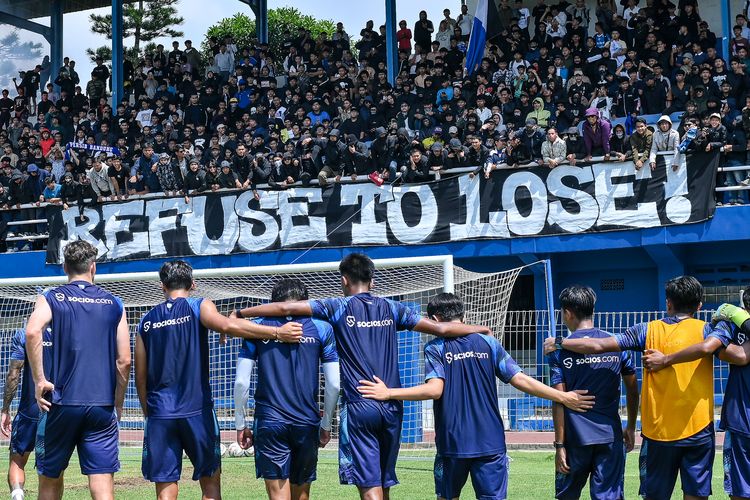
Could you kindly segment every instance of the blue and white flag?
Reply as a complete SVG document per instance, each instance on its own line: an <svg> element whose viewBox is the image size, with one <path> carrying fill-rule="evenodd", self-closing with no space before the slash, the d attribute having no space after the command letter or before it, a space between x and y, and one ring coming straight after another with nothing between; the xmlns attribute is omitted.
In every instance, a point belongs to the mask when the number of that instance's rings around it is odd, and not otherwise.
<svg viewBox="0 0 750 500"><path fill-rule="evenodd" d="M466 62L465 67L468 74L472 76L480 64L484 55L485 46L487 38L488 0L479 0L477 6L470 37L469 45L466 54Z"/></svg>

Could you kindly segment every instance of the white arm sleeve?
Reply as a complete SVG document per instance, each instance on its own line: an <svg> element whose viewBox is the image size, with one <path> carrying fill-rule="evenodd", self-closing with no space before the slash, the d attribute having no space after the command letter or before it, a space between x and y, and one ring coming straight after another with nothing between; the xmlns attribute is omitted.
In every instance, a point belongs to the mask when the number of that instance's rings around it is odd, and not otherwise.
<svg viewBox="0 0 750 500"><path fill-rule="evenodd" d="M332 421L336 408L338 400L340 388L340 383L339 362L322 363L322 365L325 382L324 409L324 414L321 423L321 428L327 430L331 430Z"/></svg>
<svg viewBox="0 0 750 500"><path fill-rule="evenodd" d="M245 429L246 425L245 418L245 413L249 395L250 385L252 372L255 365L255 360L244 358L238 358L236 372L236 377L234 385L234 396L235 424L236 430L240 430Z"/></svg>

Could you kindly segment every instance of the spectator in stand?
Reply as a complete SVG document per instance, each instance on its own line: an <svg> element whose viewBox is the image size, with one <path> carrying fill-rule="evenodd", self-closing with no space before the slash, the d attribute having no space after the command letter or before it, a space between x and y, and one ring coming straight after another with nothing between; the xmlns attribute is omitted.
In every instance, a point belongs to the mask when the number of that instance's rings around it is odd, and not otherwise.
<svg viewBox="0 0 750 500"><path fill-rule="evenodd" d="M567 150L565 141L558 136L557 129L550 127L547 131L547 140L542 144L541 151L542 159L538 164L552 168L558 166L566 160Z"/></svg>
<svg viewBox="0 0 750 500"><path fill-rule="evenodd" d="M588 157L588 153L583 140L581 140L577 127L570 127L566 132L564 139L566 144L567 160L571 165L576 165L578 161Z"/></svg>
<svg viewBox="0 0 750 500"><path fill-rule="evenodd" d="M669 116L664 115L660 117L657 123L657 129L653 134L651 151L649 157L649 163L652 170L656 169L656 158L658 153L669 153L673 155L671 159L671 167L676 171L679 167L679 162L678 149L680 140L678 132L672 128L672 122Z"/></svg>
<svg viewBox="0 0 750 500"><path fill-rule="evenodd" d="M426 53L430 51L432 40L432 34L434 31L434 27L432 21L428 20L426 11L422 10L419 14L419 20L416 22L414 30L414 41L416 45L420 47L422 51Z"/></svg>
<svg viewBox="0 0 750 500"><path fill-rule="evenodd" d="M407 23L404 19L399 22L399 29L396 34L396 36L398 43L398 49L401 51L406 51L407 53L411 53L412 47L412 34L411 30L407 27Z"/></svg>
<svg viewBox="0 0 750 500"><path fill-rule="evenodd" d="M461 41L468 42L470 38L471 31L473 27L474 17L473 15L469 13L468 5L462 2L461 9L461 13L457 19L457 26L461 31Z"/></svg>
<svg viewBox="0 0 750 500"><path fill-rule="evenodd" d="M640 170L647 162L652 149L653 133L647 126L646 120L640 117L635 120L635 132L630 136L630 140L632 151L632 158L636 169Z"/></svg>
<svg viewBox="0 0 750 500"><path fill-rule="evenodd" d="M419 148L412 148L409 158L409 163L404 167L402 167L402 177L405 182L425 182L431 180L430 170L427 158L424 156Z"/></svg>
<svg viewBox="0 0 750 500"><path fill-rule="evenodd" d="M600 118L598 110L594 108L588 108L585 113L585 120L582 131L586 154L585 161L591 161L593 156L604 156L604 161L608 161L610 156L610 138L611 126L609 122Z"/></svg>
<svg viewBox="0 0 750 500"><path fill-rule="evenodd" d="M61 186L55 182L54 178L48 176L45 181L46 186L39 199L40 202L58 203L62 200L60 198Z"/></svg>
<svg viewBox="0 0 750 500"><path fill-rule="evenodd" d="M630 145L630 137L626 134L625 127L621 124L619 124L614 127L612 136L610 140L610 155L614 157L618 161L622 162L629 158L632 154L632 149Z"/></svg>
<svg viewBox="0 0 750 500"><path fill-rule="evenodd" d="M115 190L109 174L107 165L104 164L102 154L94 158L92 168L87 171L87 176L90 181L91 188L95 193L97 202L101 203L108 198L115 200Z"/></svg>

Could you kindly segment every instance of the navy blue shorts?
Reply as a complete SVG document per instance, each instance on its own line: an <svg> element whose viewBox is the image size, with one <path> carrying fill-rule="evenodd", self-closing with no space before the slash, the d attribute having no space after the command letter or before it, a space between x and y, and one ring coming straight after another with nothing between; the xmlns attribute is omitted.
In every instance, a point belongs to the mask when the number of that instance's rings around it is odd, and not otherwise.
<svg viewBox="0 0 750 500"><path fill-rule="evenodd" d="M194 467L193 480L213 476L221 466L220 434L218 424L213 409L208 408L200 414L188 417L163 419L157 418L147 418L145 425L142 460L142 473L145 479L155 483L177 482L181 477L183 450L187 455Z"/></svg>
<svg viewBox="0 0 750 500"><path fill-rule="evenodd" d="M342 403L340 415L339 460L339 474L341 484L349 484L365 488L381 486L387 488L398 484L395 468L400 445L403 411L403 405L397 402L382 402L364 400Z"/></svg>
<svg viewBox="0 0 750 500"><path fill-rule="evenodd" d="M568 474L557 473L555 484L556 494L555 498L562 499L579 499L586 482L590 480L589 486L591 498L606 500L620 500L624 498L625 449L622 439L612 443L583 446L566 446L566 453L567 463L570 469Z"/></svg>
<svg viewBox="0 0 750 500"><path fill-rule="evenodd" d="M304 425L277 423L261 419L254 422L254 443L256 474L258 478L271 479L288 479L292 484L299 485L313 482L316 478L316 469L318 457L319 433L319 425Z"/></svg>
<svg viewBox="0 0 750 500"><path fill-rule="evenodd" d="M508 473L508 460L505 452L489 456L468 458L448 457L436 455L434 466L435 492L438 497L449 499L458 498L470 474L472 483L477 499L484 500L505 500L507 495Z"/></svg>
<svg viewBox="0 0 750 500"><path fill-rule="evenodd" d="M10 448L11 454L22 455L33 451L35 447L38 419L25 416L19 413L14 418L12 425L12 429L10 443Z"/></svg>
<svg viewBox="0 0 750 500"><path fill-rule="evenodd" d="M712 493L711 485L713 464L715 452L715 438L713 434L710 443L692 446L676 446L648 439L644 437L639 457L640 479L639 495L650 500L670 500L679 472L683 494L708 498Z"/></svg>
<svg viewBox="0 0 750 500"><path fill-rule="evenodd" d="M725 434L723 450L724 480L724 488L726 493L731 496L750 498L750 437L727 430Z"/></svg>
<svg viewBox="0 0 750 500"><path fill-rule="evenodd" d="M115 473L120 467L118 456L118 439L119 435L118 422L113 406L68 406L52 405L49 412L41 412L37 429L36 442L36 466L39 474L51 478L57 478L67 468L74 449L77 447L81 471L83 475Z"/></svg>

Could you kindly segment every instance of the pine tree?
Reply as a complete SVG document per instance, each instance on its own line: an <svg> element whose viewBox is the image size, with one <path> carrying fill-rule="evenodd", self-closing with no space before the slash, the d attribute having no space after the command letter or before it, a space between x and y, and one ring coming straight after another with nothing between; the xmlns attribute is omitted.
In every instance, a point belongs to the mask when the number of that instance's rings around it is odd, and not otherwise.
<svg viewBox="0 0 750 500"><path fill-rule="evenodd" d="M177 5L180 0L140 0L136 3L123 5L123 39L134 38L133 50L139 54L141 42L147 42L162 37L182 37L184 33L174 28L184 23L184 17L178 16ZM89 17L91 24L91 30L95 33L105 35L108 39L112 40L112 18L111 14L102 15L92 14ZM93 53L99 52L101 48L93 50L89 49Z"/></svg>

